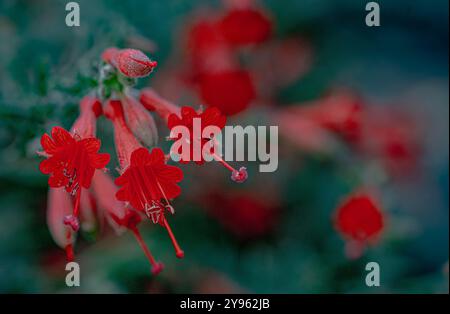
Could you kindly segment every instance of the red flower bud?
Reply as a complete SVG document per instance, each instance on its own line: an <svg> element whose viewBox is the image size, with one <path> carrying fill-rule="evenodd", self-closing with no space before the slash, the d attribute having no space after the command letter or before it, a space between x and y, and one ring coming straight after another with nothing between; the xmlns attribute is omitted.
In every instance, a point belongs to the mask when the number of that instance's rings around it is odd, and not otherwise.
<svg viewBox="0 0 450 314"><path fill-rule="evenodd" d="M152 61L142 52L138 50L132 49L122 49L117 55L117 67L121 73L128 77L135 78L140 77L144 77L150 74L154 68L157 64L157 61Z"/></svg>
<svg viewBox="0 0 450 314"><path fill-rule="evenodd" d="M142 104L133 97L128 95L124 95L122 99L123 108L126 121L128 126L140 142L149 147L156 146L158 138L158 134L155 122L153 118L149 112L144 108Z"/></svg>

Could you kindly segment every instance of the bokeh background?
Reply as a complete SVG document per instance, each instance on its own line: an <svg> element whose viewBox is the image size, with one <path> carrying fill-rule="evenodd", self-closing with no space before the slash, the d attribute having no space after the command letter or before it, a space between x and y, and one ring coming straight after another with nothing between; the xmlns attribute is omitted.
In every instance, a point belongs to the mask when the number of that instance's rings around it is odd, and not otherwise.
<svg viewBox="0 0 450 314"><path fill-rule="evenodd" d="M109 230L81 236L76 246L77 259L81 266L81 288L65 287L64 253L53 241L46 225L47 178L38 171L39 137L56 124L69 128L78 113L77 102L95 86L95 69L103 49L112 46L138 48L159 62L158 67L150 77L139 81L139 87L151 86L166 98L179 104L200 105L203 101L185 80L188 61L185 40L192 23L228 11L233 2L177 0L158 1L80 0L82 26L72 29L65 25L65 1L47 0L34 1L0 0L0 293L79 292L85 293L210 292L305 293L448 293L449 204L448 25L448 0L378 1L381 8L381 26L369 28L364 23L366 1L288 0L268 0L253 3L270 17L272 30L270 37L260 44L237 52L240 67L250 72L257 94L249 106L229 118L229 124L253 124L280 125L280 168L274 173L257 173L257 163L242 163L249 167L250 179L243 185L232 185L226 171L216 165L184 165L183 194L174 202L177 212L170 222L186 254L184 260L177 260L164 230L149 223L141 227L146 242L167 268L157 278L151 275L147 261L130 233L118 236ZM389 134L379 141L396 138L396 127L400 128L401 153L390 155L376 149L354 149L348 140L328 130L324 138L308 128L295 133L303 118L286 120L297 107L320 106L326 95L341 93L355 97L372 113L366 127ZM332 218L341 201L362 188L369 189L381 205L386 221L381 237L356 260L345 254L345 242L333 225ZM370 261L379 262L381 269L381 287L371 289L365 285L365 264ZM113 152L112 129L106 119L100 117L98 131L105 151ZM369 141L379 134L375 131L364 135ZM114 175L117 163L114 159L109 167Z"/></svg>

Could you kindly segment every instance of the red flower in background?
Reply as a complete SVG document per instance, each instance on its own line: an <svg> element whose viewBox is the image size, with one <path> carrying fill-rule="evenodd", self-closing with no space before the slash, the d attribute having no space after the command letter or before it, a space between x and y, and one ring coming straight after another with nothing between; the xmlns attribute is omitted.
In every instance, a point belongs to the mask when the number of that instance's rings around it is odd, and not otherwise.
<svg viewBox="0 0 450 314"><path fill-rule="evenodd" d="M310 119L319 125L341 136L346 140L352 143L356 143L360 140L361 136L363 120L363 108L362 101L355 95L346 91L339 91L331 94L314 103L307 105L299 109L305 117Z"/></svg>
<svg viewBox="0 0 450 314"><path fill-rule="evenodd" d="M238 46L261 43L267 40L270 36L272 32L272 23L268 17L264 13L259 10L251 8L241 8L237 9L233 9L226 13L219 22L219 28L223 36L230 45L234 46Z"/></svg>
<svg viewBox="0 0 450 314"><path fill-rule="evenodd" d="M199 89L200 95L206 105L219 108L221 112L227 115L233 115L245 110L256 97L254 85L248 72L243 70L225 70L223 71L204 73L199 80Z"/></svg>
<svg viewBox="0 0 450 314"><path fill-rule="evenodd" d="M383 213L374 200L369 196L365 194L357 194L351 196L338 207L335 217L335 227L348 241L349 246L347 247L350 257L359 257L366 245L376 242L384 228L385 220Z"/></svg>
<svg viewBox="0 0 450 314"><path fill-rule="evenodd" d="M76 196L73 216L66 217L65 223L70 224L75 231L78 230L78 222L79 206L81 194L81 188L89 188L91 183L92 178L96 169L103 169L110 160L109 154L104 154L98 153L100 146L100 141L95 138L87 138L81 139L73 136L67 131L60 127L54 127L51 132L51 138L48 134L44 134L41 139L41 144L44 150L43 154L48 158L42 161L39 166L40 171L44 174L50 175L48 183L51 188L65 187L66 191Z"/></svg>
<svg viewBox="0 0 450 314"><path fill-rule="evenodd" d="M208 213L215 218L223 225L223 227L239 238L246 240L263 236L271 232L275 226L279 215L279 209L270 202L266 200L262 200L254 196L245 194L221 194L215 193L206 198L209 200Z"/></svg>

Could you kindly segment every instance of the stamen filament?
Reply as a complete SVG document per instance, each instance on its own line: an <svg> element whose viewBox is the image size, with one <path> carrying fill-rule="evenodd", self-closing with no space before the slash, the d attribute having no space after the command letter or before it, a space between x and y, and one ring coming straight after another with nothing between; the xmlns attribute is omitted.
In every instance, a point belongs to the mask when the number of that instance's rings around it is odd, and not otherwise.
<svg viewBox="0 0 450 314"><path fill-rule="evenodd" d="M173 233L171 228L166 219L163 215L162 217L164 219L163 221L164 227L165 227L168 233L174 247L176 254L177 257L181 259L182 258L184 257L184 252L180 247Z"/></svg>
<svg viewBox="0 0 450 314"><path fill-rule="evenodd" d="M140 246L146 256L148 260L152 266L152 274L156 275L163 270L164 267L162 263L156 261L144 241L137 227L135 227L131 228L131 232L132 231Z"/></svg>

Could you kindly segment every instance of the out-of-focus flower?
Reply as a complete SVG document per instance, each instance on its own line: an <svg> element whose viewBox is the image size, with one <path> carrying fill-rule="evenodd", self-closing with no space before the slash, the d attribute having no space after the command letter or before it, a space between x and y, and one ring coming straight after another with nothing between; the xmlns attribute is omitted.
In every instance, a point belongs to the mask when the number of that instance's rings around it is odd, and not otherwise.
<svg viewBox="0 0 450 314"><path fill-rule="evenodd" d="M313 58L313 49L311 44L304 38L293 37L280 40L272 41L252 51L252 58L249 59L249 70L254 78L258 91L259 97L272 98L280 88L290 85L307 73L312 66ZM267 64L271 64L276 59L276 66L271 67L267 67Z"/></svg>
<svg viewBox="0 0 450 314"><path fill-rule="evenodd" d="M301 150L308 152L323 153L329 153L336 147L337 143L331 134L320 125L304 116L302 108L298 106L294 107L290 106L291 107L277 109L277 111L270 115L274 124L279 126L280 134L294 144Z"/></svg>
<svg viewBox="0 0 450 314"><path fill-rule="evenodd" d="M279 214L279 208L271 202L267 200L262 200L252 195L240 193L213 193L206 197L208 206L208 213L219 221L223 226L226 229L236 236L244 240L253 239L266 235L272 231L277 222Z"/></svg>
<svg viewBox="0 0 450 314"><path fill-rule="evenodd" d="M223 16L219 22L219 28L223 36L230 45L235 46L241 46L261 43L267 40L270 36L272 32L272 23L267 15L260 10L249 7L247 8L235 8L230 10Z"/></svg>
<svg viewBox="0 0 450 314"><path fill-rule="evenodd" d="M256 97L254 85L250 75L246 70L231 69L229 70L201 74L198 84L199 92L202 99L207 106L216 107L227 116L236 114L246 109Z"/></svg>
<svg viewBox="0 0 450 314"><path fill-rule="evenodd" d="M393 176L401 176L413 173L418 164L420 153L420 138L416 123L411 116L399 111L384 108L378 110L374 109L370 110L364 123L363 136L358 147L368 158L374 158L379 160L389 172Z"/></svg>
<svg viewBox="0 0 450 314"><path fill-rule="evenodd" d="M379 206L373 198L365 193L355 194L350 196L337 208L334 220L335 227L340 234L347 240L347 255L351 258L357 258L362 255L364 248L369 244L374 244L378 239L385 226L385 217Z"/></svg>
<svg viewBox="0 0 450 314"><path fill-rule="evenodd" d="M134 78L143 77L149 75L157 65L157 62L149 59L144 53L139 50L133 49L124 49L119 51L116 56L113 51L112 57L115 58L117 63L117 67L121 73L128 77Z"/></svg>
<svg viewBox="0 0 450 314"><path fill-rule="evenodd" d="M350 143L354 143L360 141L363 115L363 107L361 99L352 93L347 91L336 91L317 101L303 105L301 110L304 117L309 119L321 126L341 136Z"/></svg>

